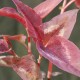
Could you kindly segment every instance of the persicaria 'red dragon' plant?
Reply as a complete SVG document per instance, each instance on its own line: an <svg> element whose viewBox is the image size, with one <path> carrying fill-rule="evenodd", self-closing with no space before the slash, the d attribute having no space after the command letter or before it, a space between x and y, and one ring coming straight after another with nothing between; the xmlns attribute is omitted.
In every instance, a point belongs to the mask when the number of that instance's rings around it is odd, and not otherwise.
<svg viewBox="0 0 80 80"><path fill-rule="evenodd" d="M28 46L25 42L26 40L26 36L22 34L13 36L7 35L1 35L0 44L0 54L2 54L6 52L11 55L5 56L0 56L0 66L4 66L12 68L23 80L43 80L42 74L40 70L40 64L42 57L43 57L49 60L49 65L48 72L47 76L48 80L50 80L50 79L52 72L52 66L53 64L57 66L59 68L65 71L75 75L79 77L80 77L80 51L78 47L75 44L68 40L69 36L70 38L71 33L76 21L78 11L80 10L78 9L75 9L67 11L65 10L74 2L78 8L80 8L80 0L69 0L71 1L63 0L46 0L34 8L33 9L27 5L18 0L12 0L16 6L18 11L18 12L13 8L9 7L5 7L0 9L0 16L5 16L13 18L20 22L22 24L23 24L25 29L26 29L28 36ZM22 57L20 57L16 54L12 48L12 44L11 44L10 40L15 40L18 42L19 42L24 45L27 50L28 50L28 54ZM56 16L49 21L44 23L42 23L42 19L46 17L59 3L61 3L62 1L62 5L60 14ZM34 56L31 51L31 44L30 39L32 38L36 45L36 47L38 51L40 54L38 60L38 61L36 64Z"/></svg>

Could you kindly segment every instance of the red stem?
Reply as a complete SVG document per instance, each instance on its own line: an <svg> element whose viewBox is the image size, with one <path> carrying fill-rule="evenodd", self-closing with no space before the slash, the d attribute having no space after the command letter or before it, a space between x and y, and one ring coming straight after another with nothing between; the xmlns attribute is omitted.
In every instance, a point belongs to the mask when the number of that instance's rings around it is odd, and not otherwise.
<svg viewBox="0 0 80 80"><path fill-rule="evenodd" d="M49 63L48 70L47 79L50 80L52 73L52 69L53 65L50 61Z"/></svg>
<svg viewBox="0 0 80 80"><path fill-rule="evenodd" d="M37 61L38 61L38 65L40 68L40 65L42 57L40 54L39 57Z"/></svg>
<svg viewBox="0 0 80 80"><path fill-rule="evenodd" d="M31 54L31 41L29 33L27 31L28 37L28 53Z"/></svg>

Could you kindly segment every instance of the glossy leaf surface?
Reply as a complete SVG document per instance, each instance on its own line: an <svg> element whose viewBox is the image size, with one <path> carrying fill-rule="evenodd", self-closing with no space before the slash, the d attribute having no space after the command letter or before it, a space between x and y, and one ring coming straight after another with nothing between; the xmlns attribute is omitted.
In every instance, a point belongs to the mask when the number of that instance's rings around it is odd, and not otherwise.
<svg viewBox="0 0 80 80"><path fill-rule="evenodd" d="M37 44L37 48L40 54L46 58L59 68L63 70L73 74L80 77L80 51L75 44L74 44L70 41L60 36L55 36L51 38L47 44L45 48L43 45L42 45L38 43Z"/></svg>

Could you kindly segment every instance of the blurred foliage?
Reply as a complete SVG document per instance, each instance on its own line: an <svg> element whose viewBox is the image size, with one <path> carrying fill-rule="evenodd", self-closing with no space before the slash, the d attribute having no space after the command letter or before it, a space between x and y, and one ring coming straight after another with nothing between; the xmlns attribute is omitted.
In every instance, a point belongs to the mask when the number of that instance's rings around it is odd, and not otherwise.
<svg viewBox="0 0 80 80"><path fill-rule="evenodd" d="M0 17L0 35L3 34L7 34L11 35L22 34L20 33L26 34L26 32L24 28L21 26L24 26L15 20L7 17ZM21 80L21 79L12 69L4 67L0 67L0 80ZM80 47L80 36L79 38L80 32L80 13L79 11L77 21L71 36L70 39L72 41L79 47ZM62 73L62 74L58 76L53 78L53 76L51 80L80 80L80 78L79 78L75 76L70 74L63 71L62 71L53 65L53 72L58 71ZM24 47L20 44L14 41L12 41L13 45L13 48L19 56L22 56L26 54L27 52L25 48L24 50ZM44 0L21 0L28 5L33 8L34 7L39 4L39 3L43 1ZM0 0L0 8L5 7L3 6L8 6L16 8L12 1L10 0ZM49 14L49 16L48 16L43 20L44 22L50 20L50 19L58 14L59 14L60 10L59 11L59 6L61 6L61 3L54 11ZM47 60L43 58L41 65L41 70L47 72L48 64L48 60ZM38 53L35 47L35 45L32 41L32 50L37 60L38 56ZM71 9L75 8L74 4L73 4L68 8ZM43 79L46 80L48 79Z"/></svg>

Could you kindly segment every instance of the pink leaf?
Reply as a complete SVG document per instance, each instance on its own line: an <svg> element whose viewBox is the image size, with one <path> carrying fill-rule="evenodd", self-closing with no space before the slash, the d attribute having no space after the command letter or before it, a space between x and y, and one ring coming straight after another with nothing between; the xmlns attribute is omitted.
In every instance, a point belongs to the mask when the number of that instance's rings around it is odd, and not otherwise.
<svg viewBox="0 0 80 80"><path fill-rule="evenodd" d="M10 50L6 41L2 39L0 39L0 54L7 52L11 51Z"/></svg>
<svg viewBox="0 0 80 80"><path fill-rule="evenodd" d="M59 15L50 20L50 21L43 24L43 28L45 36L44 38L44 42L48 40L54 35L58 35L63 36L68 39L70 36L74 26L76 22L77 15L78 11L78 9L74 9L74 10L67 11L62 14Z"/></svg>
<svg viewBox="0 0 80 80"><path fill-rule="evenodd" d="M42 77L41 72L40 74L40 70L37 64L35 63L33 55L29 55L31 54L28 55L23 57L18 61L17 61L15 65L13 65L13 68L16 73L24 80L43 80Z"/></svg>
<svg viewBox="0 0 80 80"><path fill-rule="evenodd" d="M70 41L62 37L59 36L55 36L51 38L45 47L42 45L38 43L37 44L37 48L40 54L46 58L59 68L70 73L80 77L80 51L77 46Z"/></svg>
<svg viewBox="0 0 80 80"><path fill-rule="evenodd" d="M36 12L36 13L40 15L42 19L43 18L46 17L58 4L63 0L47 0L43 2L34 8L34 9Z"/></svg>

